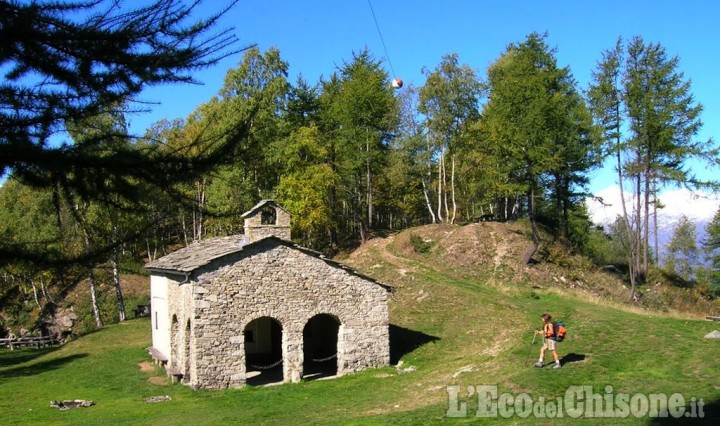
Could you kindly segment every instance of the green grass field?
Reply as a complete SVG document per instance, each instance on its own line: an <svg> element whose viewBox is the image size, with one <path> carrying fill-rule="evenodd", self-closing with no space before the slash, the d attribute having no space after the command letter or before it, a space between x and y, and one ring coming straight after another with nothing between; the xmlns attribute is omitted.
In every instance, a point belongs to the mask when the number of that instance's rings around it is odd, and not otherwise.
<svg viewBox="0 0 720 426"><path fill-rule="evenodd" d="M395 367L374 369L336 379L275 386L217 391L196 391L179 384L171 384L158 369L140 369L150 360L144 348L150 345L150 322L146 319L131 320L93 332L55 349L0 350L0 406L3 424L423 424L498 421L476 418L478 395L468 396L468 386L498 385L498 391L550 401L563 396L571 386L592 386L594 392L605 394L606 386L612 386L612 394L681 394L689 408L693 398L702 399L705 417L693 422L699 424L718 424L720 413L720 341L704 339L704 335L720 327L719 323L671 318L659 314L641 313L589 303L580 296L539 289L534 291L487 285L485 279L461 277L414 259L371 251L363 264L376 266L367 272L389 282L400 266L404 271L391 306L391 341L393 362L402 360L402 369L414 367L414 371L399 374ZM533 368L530 364L537 359L538 342L531 348L532 330L540 327L539 315L547 311L566 322L570 335L558 348L567 363L559 370ZM506 424L575 424L577 420L566 416L557 419L513 416L499 421ZM50 400L91 399L97 405L62 412L49 406ZM629 418L591 419L596 424L666 424L669 419ZM465 402L466 416L447 418L448 409L459 409ZM145 397L169 395L173 400L155 403L143 402ZM457 404L449 404L448 386L457 386Z"/></svg>

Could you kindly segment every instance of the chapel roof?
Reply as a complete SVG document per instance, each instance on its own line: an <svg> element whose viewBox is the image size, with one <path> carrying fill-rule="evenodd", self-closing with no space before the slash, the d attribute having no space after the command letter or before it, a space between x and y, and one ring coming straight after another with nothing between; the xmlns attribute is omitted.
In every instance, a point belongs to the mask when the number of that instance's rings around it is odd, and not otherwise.
<svg viewBox="0 0 720 426"><path fill-rule="evenodd" d="M145 265L145 268L149 270L159 270L173 272L189 273L223 256L240 251L244 245L247 245L247 238L243 235L236 235L234 236L213 238L197 241L185 247L153 261Z"/></svg>
<svg viewBox="0 0 720 426"><path fill-rule="evenodd" d="M291 214L278 204L275 200L271 199L264 199L259 202L253 207L249 210L241 215L241 217L245 218L253 214L263 207L267 205L272 206L272 207L282 211L289 215Z"/></svg>
<svg viewBox="0 0 720 426"><path fill-rule="evenodd" d="M311 249L303 247L292 242L272 235L250 243L243 234L233 236L212 238L193 243L188 246L146 264L145 268L153 272L160 272L189 274L201 267L209 264L215 260L258 244L264 241L271 241L320 259L330 266L342 269L351 274L384 287L387 291L392 291L393 287L357 271L344 264L328 258L321 253Z"/></svg>

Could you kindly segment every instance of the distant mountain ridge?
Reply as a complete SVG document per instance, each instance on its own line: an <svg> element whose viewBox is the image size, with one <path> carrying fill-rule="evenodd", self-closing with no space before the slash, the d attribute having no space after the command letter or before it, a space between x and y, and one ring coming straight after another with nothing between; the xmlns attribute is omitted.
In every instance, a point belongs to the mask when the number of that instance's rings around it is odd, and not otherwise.
<svg viewBox="0 0 720 426"><path fill-rule="evenodd" d="M702 192L694 193L686 189L679 189L662 192L659 198L664 207L658 210L658 240L661 254L665 251L665 247L672 237L675 226L683 215L687 217L695 224L697 235L697 244L700 249L706 236L705 231L708 224L712 219L720 206L720 196ZM614 222L615 218L622 213L619 188L614 186L601 191L596 194L597 199L587 199L588 209L593 223L606 226ZM632 212L632 208L628 204L628 211ZM652 230L653 225L651 221L650 225Z"/></svg>

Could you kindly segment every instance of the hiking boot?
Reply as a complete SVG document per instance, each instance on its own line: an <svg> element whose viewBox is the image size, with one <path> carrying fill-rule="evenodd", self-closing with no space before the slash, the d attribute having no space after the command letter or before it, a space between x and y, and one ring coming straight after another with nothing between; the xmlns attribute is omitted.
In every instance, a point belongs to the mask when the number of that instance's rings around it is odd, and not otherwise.
<svg viewBox="0 0 720 426"><path fill-rule="evenodd" d="M556 369L557 369L561 368L561 364L559 363L555 363L553 367L551 368Z"/></svg>
<svg viewBox="0 0 720 426"><path fill-rule="evenodd" d="M535 367L542 368L544 365L545 364L541 361L539 361L534 364Z"/></svg>

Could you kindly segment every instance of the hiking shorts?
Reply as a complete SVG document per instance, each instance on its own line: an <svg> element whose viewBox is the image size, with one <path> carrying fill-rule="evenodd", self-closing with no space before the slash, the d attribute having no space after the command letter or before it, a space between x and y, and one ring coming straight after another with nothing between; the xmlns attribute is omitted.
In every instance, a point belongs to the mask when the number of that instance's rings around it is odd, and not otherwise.
<svg viewBox="0 0 720 426"><path fill-rule="evenodd" d="M549 350L554 351L556 350L556 346L557 342L554 339L550 338L545 338L544 348Z"/></svg>

